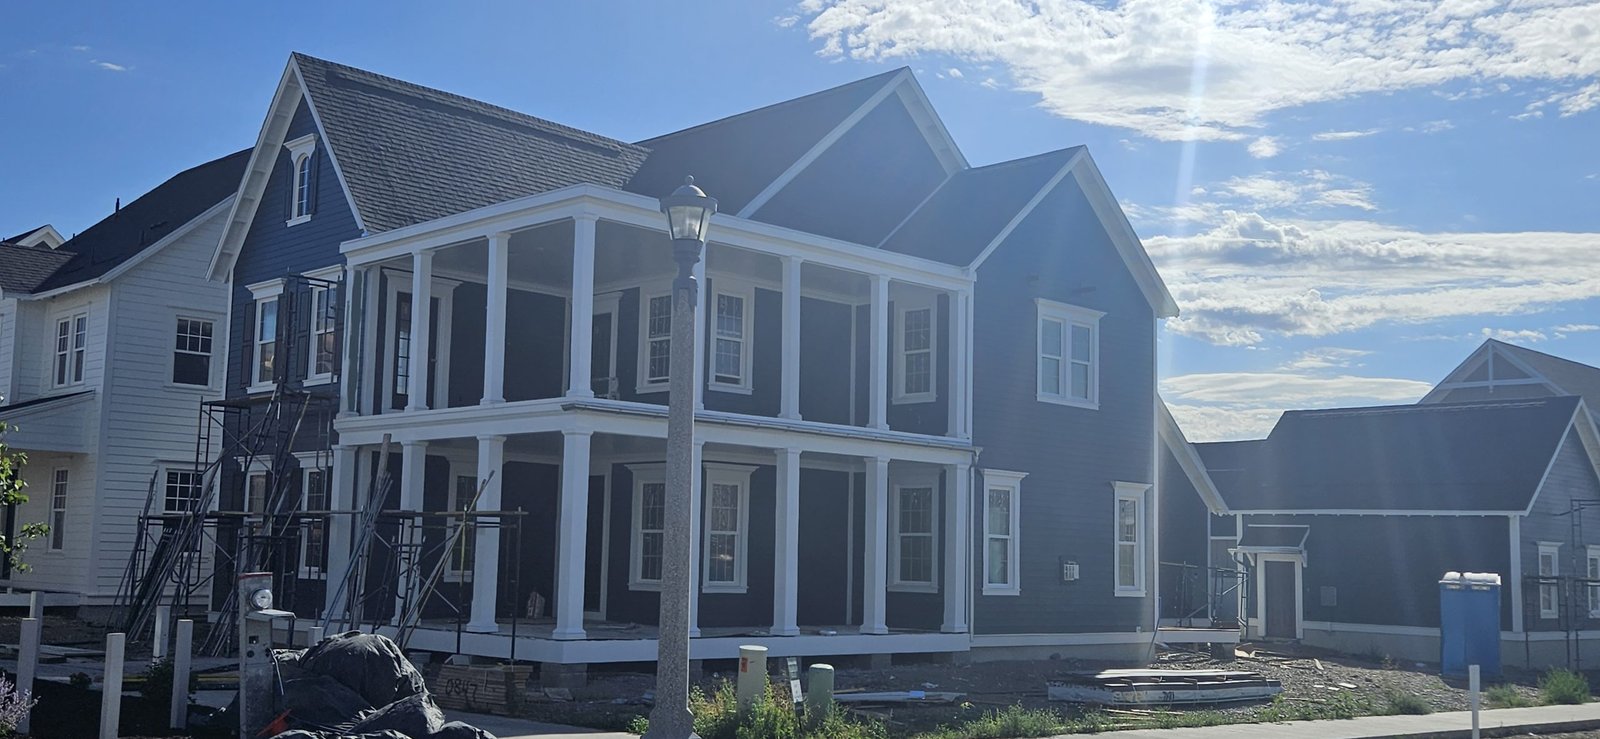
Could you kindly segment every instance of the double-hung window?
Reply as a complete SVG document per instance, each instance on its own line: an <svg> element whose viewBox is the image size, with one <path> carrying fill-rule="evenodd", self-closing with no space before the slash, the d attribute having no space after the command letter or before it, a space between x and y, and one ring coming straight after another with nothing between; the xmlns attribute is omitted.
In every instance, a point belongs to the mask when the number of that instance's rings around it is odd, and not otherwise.
<svg viewBox="0 0 1600 739"><path fill-rule="evenodd" d="M291 164L290 203L288 225L292 226L309 220L313 214L314 206L315 149L316 139L315 134L309 134L283 144L289 152L289 160Z"/></svg>
<svg viewBox="0 0 1600 739"><path fill-rule="evenodd" d="M164 510L169 513L190 512L197 510L202 493L202 473L196 470L168 468L165 473L164 492Z"/></svg>
<svg viewBox="0 0 1600 739"><path fill-rule="evenodd" d="M211 363L214 334L214 322L207 319L178 316L176 320L175 341L171 380L173 384L205 387L211 385Z"/></svg>
<svg viewBox="0 0 1600 739"><path fill-rule="evenodd" d="M251 327L245 332L246 348L250 350L251 363L248 370L249 390L254 393L268 390L276 380L282 351L278 344L280 299L285 283L283 279L275 279L247 286L254 300L254 310Z"/></svg>
<svg viewBox="0 0 1600 739"><path fill-rule="evenodd" d="M1538 574L1541 579L1538 589L1539 617L1543 619L1558 619L1560 605L1558 579L1560 574L1559 561L1559 543L1541 541L1538 545Z"/></svg>
<svg viewBox="0 0 1600 739"><path fill-rule="evenodd" d="M1145 596L1145 551L1147 543L1145 501L1150 485L1118 482L1114 484L1115 490L1114 515L1114 594L1120 596Z"/></svg>
<svg viewBox="0 0 1600 739"><path fill-rule="evenodd" d="M936 484L932 479L923 481L908 481L894 485L889 514L893 528L890 542L892 547L890 589L923 592L937 592L935 559L937 548Z"/></svg>
<svg viewBox="0 0 1600 739"><path fill-rule="evenodd" d="M633 479L633 493L630 558L630 588L638 590L659 590L663 574L666 492L662 465L630 465Z"/></svg>
<svg viewBox="0 0 1600 739"><path fill-rule="evenodd" d="M1098 408L1099 372L1099 324L1102 312L1039 298L1037 302L1038 315L1037 330L1038 345L1037 384L1037 400L1089 408Z"/></svg>
<svg viewBox="0 0 1600 739"><path fill-rule="evenodd" d="M657 295L646 295L643 299L641 337L639 382L640 392L664 390L670 379L670 365L673 300L671 292Z"/></svg>
<svg viewBox="0 0 1600 739"><path fill-rule="evenodd" d="M310 289L311 316L310 347L307 353L310 363L307 374L307 380L312 382L329 380L334 370L337 349L335 328L337 316L335 291L330 286L314 284Z"/></svg>
<svg viewBox="0 0 1600 739"><path fill-rule="evenodd" d="M54 346L54 363L53 386L62 387L81 383L84 378L84 373L87 337L87 315L82 313L57 319Z"/></svg>
<svg viewBox="0 0 1600 739"><path fill-rule="evenodd" d="M745 466L705 463L705 511L702 573L704 592L724 592L745 593L747 588L748 518L750 478L753 468Z"/></svg>
<svg viewBox="0 0 1600 739"><path fill-rule="evenodd" d="M302 578L323 579L326 564L327 538L326 519L321 515L305 515L309 512L328 510L328 493L329 471L325 468L307 466L302 469L302 491L300 508L303 518L301 524L300 573Z"/></svg>
<svg viewBox="0 0 1600 739"><path fill-rule="evenodd" d="M447 566L447 578L452 581L470 580L473 572L476 533L466 517L451 517L447 524L447 535L456 537L450 548ZM471 507L478 494L478 478L474 475L457 475L449 491L447 503L449 512L464 513Z"/></svg>
<svg viewBox="0 0 1600 739"><path fill-rule="evenodd" d="M1019 571L1020 483L1026 473L991 470L983 470L983 479L985 484L983 522L984 539L983 562L984 575L983 594L988 595L1016 595L1020 593Z"/></svg>
<svg viewBox="0 0 1600 739"><path fill-rule="evenodd" d="M1588 581L1585 588L1588 612L1589 618L1600 618L1600 546L1589 545L1586 552L1586 568Z"/></svg>
<svg viewBox="0 0 1600 739"><path fill-rule="evenodd" d="M936 364L935 359L936 324L935 311L931 303L908 304L903 300L896 303L897 358L894 376L894 403L928 402L935 399Z"/></svg>
<svg viewBox="0 0 1600 739"><path fill-rule="evenodd" d="M247 478L246 501L246 513L264 513L266 510L270 489L269 481L271 476L265 471L256 471L249 474Z"/></svg>
<svg viewBox="0 0 1600 739"><path fill-rule="evenodd" d="M65 541L67 496L69 480L69 473L67 468L55 468L52 475L50 495L49 550L63 550Z"/></svg>
<svg viewBox="0 0 1600 739"><path fill-rule="evenodd" d="M715 296L715 311L713 329L713 370L710 385L715 388L748 391L751 386L750 370L751 360L750 343L752 291L725 288L719 279Z"/></svg>

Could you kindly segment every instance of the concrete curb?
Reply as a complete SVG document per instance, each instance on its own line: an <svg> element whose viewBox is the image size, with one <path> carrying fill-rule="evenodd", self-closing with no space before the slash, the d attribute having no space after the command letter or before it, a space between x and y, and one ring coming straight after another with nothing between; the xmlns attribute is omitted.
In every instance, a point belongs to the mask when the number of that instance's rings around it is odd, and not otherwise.
<svg viewBox="0 0 1600 739"><path fill-rule="evenodd" d="M1454 739L1471 737L1471 712L1460 711L1422 715L1400 716L1371 716L1345 719L1226 725L1204 727L1116 731L1107 733L1119 739L1307 739L1376 739L1382 737L1410 739ZM1480 713L1480 730L1483 737L1500 737L1538 733L1559 733L1600 730L1600 702L1576 706L1551 706L1485 710Z"/></svg>

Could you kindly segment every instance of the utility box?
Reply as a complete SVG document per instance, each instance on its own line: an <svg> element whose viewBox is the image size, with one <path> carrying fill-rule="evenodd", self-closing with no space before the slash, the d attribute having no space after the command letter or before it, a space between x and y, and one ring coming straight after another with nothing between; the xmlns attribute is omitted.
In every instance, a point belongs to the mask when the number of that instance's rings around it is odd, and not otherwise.
<svg viewBox="0 0 1600 739"><path fill-rule="evenodd" d="M1441 675L1452 677L1467 677L1469 665L1478 664L1484 680L1501 677L1500 629L1501 625L1501 577L1492 573L1463 573L1451 571L1439 581L1440 599Z"/></svg>

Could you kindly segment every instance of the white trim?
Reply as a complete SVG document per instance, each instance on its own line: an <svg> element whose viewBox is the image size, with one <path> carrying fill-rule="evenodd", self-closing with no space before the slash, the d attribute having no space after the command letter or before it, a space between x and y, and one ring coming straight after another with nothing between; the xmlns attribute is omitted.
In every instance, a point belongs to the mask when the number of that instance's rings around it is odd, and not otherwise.
<svg viewBox="0 0 1600 739"><path fill-rule="evenodd" d="M1081 159L1076 159L1072 169L1073 175L1134 279L1159 319L1179 316L1179 308L1115 197L1090 155L1085 150Z"/></svg>
<svg viewBox="0 0 1600 739"><path fill-rule="evenodd" d="M311 199L311 194L314 189L315 163L314 159L317 136L314 132L288 142L283 145L288 151L290 164L289 174L289 193L290 215L285 226L292 226L309 221L313 216L315 203ZM301 181L302 168L306 169L304 182ZM304 212L299 211L303 199L305 204Z"/></svg>
<svg viewBox="0 0 1600 739"><path fill-rule="evenodd" d="M1586 546L1585 573L1585 579L1595 579L1600 578L1600 545L1591 544ZM1585 601L1589 618L1595 618L1600 617L1600 584L1584 583Z"/></svg>
<svg viewBox="0 0 1600 739"><path fill-rule="evenodd" d="M976 257L967 268L976 271L1059 183L1070 173L1079 160L1085 157L1087 150L1079 148L1067 161L1032 197L995 236Z"/></svg>
<svg viewBox="0 0 1600 739"><path fill-rule="evenodd" d="M168 246L187 235L221 211L231 206L235 196L230 195L187 222L169 232L159 240L98 277L52 289L44 292L28 294L4 295L4 297L14 297L19 300L39 300L51 298L85 288L110 282L147 260Z"/></svg>
<svg viewBox="0 0 1600 739"><path fill-rule="evenodd" d="M675 309L675 297L669 285L657 282L639 285L639 319L637 331L636 372L635 395L666 392L670 389L670 367L666 376L657 380L651 380L649 373L649 351L651 341L666 341L670 352L671 332L670 325L671 311ZM666 336L652 338L649 333L650 307L652 299L667 298L669 327Z"/></svg>
<svg viewBox="0 0 1600 739"><path fill-rule="evenodd" d="M891 402L895 404L909 404L935 402L938 397L939 372L938 367L939 334L941 325L938 319L937 296L918 291L918 296L912 299L904 291L894 301L894 348L895 358ZM924 310L928 312L928 347L916 351L928 354L928 387L927 391L909 392L905 390L908 351L905 340L906 332L905 319L908 313Z"/></svg>
<svg viewBox="0 0 1600 739"><path fill-rule="evenodd" d="M1229 515L1231 511L1210 476L1205 464L1172 416L1166 402L1158 397L1157 407L1159 417L1158 436L1166 445L1213 515Z"/></svg>
<svg viewBox="0 0 1600 739"><path fill-rule="evenodd" d="M753 394L752 374L756 324L755 311L755 286L736 277L711 275L711 289L707 306L709 325L705 330L710 347L707 370L708 390L746 394ZM718 298L724 295L741 300L741 333L737 340L740 346L740 376L738 382L729 383L718 380L716 370L716 342L723 338L718 335Z"/></svg>
<svg viewBox="0 0 1600 739"><path fill-rule="evenodd" d="M47 334L49 364L48 368L49 376L46 385L52 391L80 386L84 384L87 373L88 353L89 311L83 306L74 306L52 316L51 329Z"/></svg>
<svg viewBox="0 0 1600 739"><path fill-rule="evenodd" d="M1048 646L1080 646L1126 644L1149 644L1152 636L1149 632L1094 632L1089 633L1035 634L974 634L970 638L972 648Z"/></svg>
<svg viewBox="0 0 1600 739"><path fill-rule="evenodd" d="M1404 636L1437 637L1440 630L1435 627L1425 627L1381 624L1370 624L1301 620L1302 633L1307 630L1329 632L1327 633L1342 632Z"/></svg>
<svg viewBox="0 0 1600 739"><path fill-rule="evenodd" d="M746 593L748 580L748 554L750 534L749 515L751 492L750 478L756 468L751 466L702 461L704 475L703 510L700 514L703 518L701 549L701 576L700 590L704 593ZM733 582L714 582L710 579L712 530L710 513L713 487L719 484L736 486L738 490L738 518L736 530L715 532L725 534L732 533L736 538L736 546Z"/></svg>
<svg viewBox="0 0 1600 739"><path fill-rule="evenodd" d="M1100 341L1101 337L1100 321L1105 312L1037 297L1034 333L1035 348L1034 357L1036 400L1043 402L1094 410L1099 408L1099 377L1101 369ZM1060 325L1061 355L1045 355L1042 338L1046 321ZM1078 360L1073 354L1072 337L1074 328L1083 328L1090 332L1088 361ZM1087 364L1086 397L1077 397L1072 390L1072 368L1079 364ZM1053 393L1045 391L1043 366L1046 359L1057 361L1058 391Z"/></svg>
<svg viewBox="0 0 1600 739"><path fill-rule="evenodd" d="M888 590L894 592L936 593L940 591L940 523L939 519L940 503L940 488L936 473L918 472L893 475L888 505ZM902 563L900 553L901 541L904 536L926 536L929 541L929 576L927 581L903 579L901 569ZM917 532L905 533L900 530L900 509L902 492L909 489L925 489L929 491L928 506L929 529L927 533Z"/></svg>
<svg viewBox="0 0 1600 739"><path fill-rule="evenodd" d="M304 385L324 384L332 381L333 368L339 360L339 327L336 319L338 312L336 287L312 282L308 287L309 328L307 332L306 361ZM321 373L315 372L317 359L319 333L331 334L334 338L335 342L328 372ZM317 301L319 295L325 295L328 302L327 310L334 315L328 320L328 329L324 332L319 331L319 323Z"/></svg>
<svg viewBox="0 0 1600 739"><path fill-rule="evenodd" d="M29 232L15 243L21 246L29 247L41 245L54 250L67 240L50 224L45 224Z"/></svg>
<svg viewBox="0 0 1600 739"><path fill-rule="evenodd" d="M641 526L643 485L648 484L657 484L663 487L663 505L665 505L665 465L660 463L626 465L631 473L633 491L631 497L631 503L628 589L638 591L659 591L663 588L661 579L646 580L641 576L643 550L642 545L642 538L644 531ZM662 535L663 559L665 556L664 529L650 529Z"/></svg>
<svg viewBox="0 0 1600 739"><path fill-rule="evenodd" d="M990 469L983 469L981 533L982 549L981 554L982 594L986 596L1020 596L1020 524L1021 482L1029 473ZM992 489L1005 489L1009 496L1009 514L1007 542L1008 563L1007 584L995 584L990 582L989 544L991 539L989 494Z"/></svg>
<svg viewBox="0 0 1600 739"><path fill-rule="evenodd" d="M469 583L473 581L476 540L476 530L463 519L450 519L446 526L446 537L452 528L466 526L457 543L467 543L475 548L464 550L460 564L464 567L458 567L451 552L442 553L445 558L444 582ZM472 480L471 487L475 496L478 486L476 460L469 462L464 459L449 458L449 467L451 468L450 483L447 490L445 510L449 512L462 511L471 500L462 501L460 495L460 488L462 480ZM455 471L459 463L461 472Z"/></svg>
<svg viewBox="0 0 1600 739"><path fill-rule="evenodd" d="M302 458L300 466L301 481L298 510L303 516L306 511L330 510L333 482L331 458L326 465L316 464L315 454L309 464ZM307 547L311 530L307 522L302 521L299 530L299 577L303 579L326 579L327 574L322 566L308 564ZM313 472L320 473L323 503L321 507L313 508L308 505L308 499L311 488L311 478ZM330 520L326 517L317 517L316 524L320 524L323 553L323 559L327 559L329 548Z"/></svg>
<svg viewBox="0 0 1600 739"><path fill-rule="evenodd" d="M1149 484L1116 481L1112 483L1114 494L1112 523L1113 527L1113 548L1112 571L1113 595L1119 597L1146 597L1149 578L1147 572L1149 558L1146 551L1151 543L1151 532L1153 528L1148 520L1148 495L1153 486ZM1135 503L1136 538L1133 543L1135 583L1131 586L1124 586L1119 581L1122 557L1121 551L1125 542L1121 541L1120 503L1128 499Z"/></svg>
<svg viewBox="0 0 1600 739"><path fill-rule="evenodd" d="M1558 542L1539 541L1537 545L1536 575L1540 577L1560 577L1561 571L1559 550L1562 545ZM1555 584L1539 584L1537 588L1539 619L1558 619L1560 614L1561 600L1560 587ZM1551 572L1544 573L1544 562L1546 554L1550 556ZM1544 595L1548 592L1551 597L1550 608L1545 608Z"/></svg>
<svg viewBox="0 0 1600 739"><path fill-rule="evenodd" d="M47 510L50 528L46 547L48 551L59 552L66 550L67 521L69 508L68 504L71 494L72 474L69 466L56 466L51 469L50 488L48 492ZM55 525L58 513L61 521L59 528ZM58 488L59 488L59 507L57 506Z"/></svg>
<svg viewBox="0 0 1600 739"><path fill-rule="evenodd" d="M1267 635L1268 624L1266 602L1266 589L1265 562L1285 562L1293 564L1295 609L1295 639L1303 638L1304 627L1303 610L1303 578L1304 558L1302 554L1258 552L1255 555L1257 573L1255 577L1256 603L1256 623L1259 629L1257 636L1263 638Z"/></svg>
<svg viewBox="0 0 1600 739"><path fill-rule="evenodd" d="M1509 528L1508 532L1510 572L1509 582L1512 604L1523 604L1522 574L1521 519L1518 515L1508 515ZM1524 607L1512 607L1511 611L1512 633L1520 633L1524 631L1523 616Z"/></svg>
<svg viewBox="0 0 1600 739"><path fill-rule="evenodd" d="M1497 517L1522 515L1526 512L1519 510L1456 510L1422 509L1412 510L1396 509L1242 509L1232 509L1230 513L1242 516L1265 515L1293 515L1366 516L1420 516L1443 517Z"/></svg>

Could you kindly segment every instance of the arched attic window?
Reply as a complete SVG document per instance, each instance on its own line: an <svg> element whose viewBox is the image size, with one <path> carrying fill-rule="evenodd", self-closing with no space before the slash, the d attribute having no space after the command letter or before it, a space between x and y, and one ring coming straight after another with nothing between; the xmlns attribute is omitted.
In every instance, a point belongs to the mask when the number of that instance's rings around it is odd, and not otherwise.
<svg viewBox="0 0 1600 739"><path fill-rule="evenodd" d="M311 219L314 209L315 171L315 150L316 138L315 134L309 134L284 144L289 151L291 165L288 198L288 225L292 226Z"/></svg>

